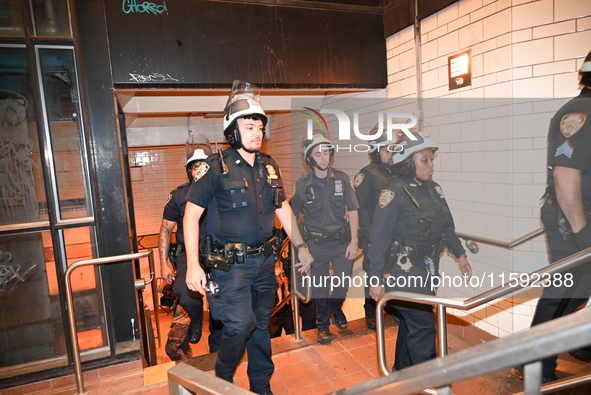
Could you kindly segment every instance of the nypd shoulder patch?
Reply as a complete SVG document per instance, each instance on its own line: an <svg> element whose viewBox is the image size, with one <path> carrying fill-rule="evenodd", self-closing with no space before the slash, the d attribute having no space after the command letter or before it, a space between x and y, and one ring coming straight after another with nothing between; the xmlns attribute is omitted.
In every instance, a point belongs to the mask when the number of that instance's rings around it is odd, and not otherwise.
<svg viewBox="0 0 591 395"><path fill-rule="evenodd" d="M385 190L382 190L379 199L379 204L380 208L384 208L392 201L395 196L395 192L392 191L387 189L383 189Z"/></svg>
<svg viewBox="0 0 591 395"><path fill-rule="evenodd" d="M560 129L562 134L567 138L571 137L578 132L582 128L585 123L587 118L587 114L581 113L570 113L563 116L560 122Z"/></svg>
<svg viewBox="0 0 591 395"><path fill-rule="evenodd" d="M359 173L355 176L354 181L354 187L356 190L363 181L364 179L364 175L363 173Z"/></svg>
<svg viewBox="0 0 591 395"><path fill-rule="evenodd" d="M208 171L210 167L207 163L203 161L203 162L200 163L196 171L196 173L194 179L195 183L197 181L205 175Z"/></svg>

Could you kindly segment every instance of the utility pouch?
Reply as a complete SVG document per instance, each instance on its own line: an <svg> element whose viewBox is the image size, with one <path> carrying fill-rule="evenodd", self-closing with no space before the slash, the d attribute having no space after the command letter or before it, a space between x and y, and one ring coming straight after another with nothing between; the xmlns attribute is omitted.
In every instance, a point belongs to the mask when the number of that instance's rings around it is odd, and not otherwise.
<svg viewBox="0 0 591 395"><path fill-rule="evenodd" d="M310 240L310 235L307 227L305 223L303 221L299 226L301 235L304 241L306 241Z"/></svg>
<svg viewBox="0 0 591 395"><path fill-rule="evenodd" d="M324 240L324 236L322 233L314 232L311 231L307 234L309 234L309 239L310 239L316 244L322 244Z"/></svg>
<svg viewBox="0 0 591 395"><path fill-rule="evenodd" d="M401 242L397 240L393 240L388 249L386 253L384 266L383 271L386 273L391 273L393 266L397 261L397 256L400 251L402 246Z"/></svg>
<svg viewBox="0 0 591 395"><path fill-rule="evenodd" d="M339 244L343 244L348 243L351 241L351 230L349 224L347 224L347 225L339 230L337 235L338 237Z"/></svg>
<svg viewBox="0 0 591 395"><path fill-rule="evenodd" d="M245 263L246 255L246 246L244 243L228 242L224 247L224 256L228 259L230 263L241 264Z"/></svg>
<svg viewBox="0 0 591 395"><path fill-rule="evenodd" d="M225 258L222 254L216 254L208 253L206 254L200 254L201 261L205 263L205 269L217 269L225 271L231 270L232 264L229 259Z"/></svg>
<svg viewBox="0 0 591 395"><path fill-rule="evenodd" d="M264 249L264 253L265 257L268 257L278 252L278 249L276 241L279 237L274 236L273 237L263 243Z"/></svg>

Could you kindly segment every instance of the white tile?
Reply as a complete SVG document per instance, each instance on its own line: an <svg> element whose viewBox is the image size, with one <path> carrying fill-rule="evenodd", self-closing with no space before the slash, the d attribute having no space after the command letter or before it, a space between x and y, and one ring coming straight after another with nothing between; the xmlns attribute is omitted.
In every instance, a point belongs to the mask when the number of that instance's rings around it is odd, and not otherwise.
<svg viewBox="0 0 591 395"><path fill-rule="evenodd" d="M507 151L497 151L495 152L487 152L484 154L485 160L485 171L489 172L510 173L512 172L512 156L511 152Z"/></svg>
<svg viewBox="0 0 591 395"><path fill-rule="evenodd" d="M513 117L511 127L514 138L527 137L539 137L545 135L548 131L548 126L551 116L546 114L535 114L531 115L521 115ZM521 171L536 171L536 169L531 167L526 170L522 170L526 167L520 166Z"/></svg>
<svg viewBox="0 0 591 395"><path fill-rule="evenodd" d="M446 35L448 32L448 25L444 25L439 27L437 29L431 30L428 34L424 35L423 36L423 42L429 42L437 39L442 36Z"/></svg>
<svg viewBox="0 0 591 395"><path fill-rule="evenodd" d="M441 56L450 55L459 50L459 31L453 31L437 39L437 44L438 54Z"/></svg>
<svg viewBox="0 0 591 395"><path fill-rule="evenodd" d="M470 23L470 19L468 15L466 15L458 18L452 21L448 24L448 31L453 31L458 30L469 25Z"/></svg>
<svg viewBox="0 0 591 395"><path fill-rule="evenodd" d="M514 206L520 206L533 207L537 205L540 201L540 199L544 192L545 188L539 185L533 185L514 185L513 188L514 197L513 202ZM530 229L526 231L529 232L534 229Z"/></svg>
<svg viewBox="0 0 591 395"><path fill-rule="evenodd" d="M530 27L548 24L553 22L553 0L542 0L512 7L512 26L513 30L518 30Z"/></svg>
<svg viewBox="0 0 591 395"><path fill-rule="evenodd" d="M511 69L511 48L508 46L496 49L484 54L484 73L492 73L500 71L498 70Z"/></svg>
<svg viewBox="0 0 591 395"><path fill-rule="evenodd" d="M525 42L515 43L512 47L511 51L512 57L512 67L518 67L543 63L547 63L554 60L554 42L553 37Z"/></svg>
<svg viewBox="0 0 591 395"><path fill-rule="evenodd" d="M497 184L487 183L485 186L486 199L485 200L486 203L495 204L505 205L510 206L512 203L512 189L510 185L501 184ZM498 217L496 220L491 218L486 220L498 221L504 224L502 227L503 231L499 234L505 234L511 229L510 222L505 218ZM491 234L498 234L498 232L491 231L487 227L487 232Z"/></svg>
<svg viewBox="0 0 591 395"><path fill-rule="evenodd" d="M432 41L434 42L423 43L421 46L421 57L423 62L431 61L432 60L438 58L438 46L437 41Z"/></svg>
<svg viewBox="0 0 591 395"><path fill-rule="evenodd" d="M556 1L554 6L555 12L555 20L558 21L585 16L591 15L591 2L584 0L559 0L561 1Z"/></svg>
<svg viewBox="0 0 591 395"><path fill-rule="evenodd" d="M499 12L487 17L483 21L483 39L486 40L503 35L511 31L511 13L509 9Z"/></svg>
<svg viewBox="0 0 591 395"><path fill-rule="evenodd" d="M532 29L530 28L526 28L528 29L524 29L511 32L512 38L512 42L515 43L527 41L530 41L532 38Z"/></svg>
<svg viewBox="0 0 591 395"><path fill-rule="evenodd" d="M471 13L470 14L471 21L474 22L478 20L483 19L490 15L494 14L496 11L496 5L494 4L488 4L475 10Z"/></svg>
<svg viewBox="0 0 591 395"><path fill-rule="evenodd" d="M578 70L576 66L576 60L566 60L564 61L560 61L544 64L533 65L533 74L535 77L540 76L566 73L571 72L575 72Z"/></svg>
<svg viewBox="0 0 591 395"><path fill-rule="evenodd" d="M546 168L546 154L545 150L529 150L525 151L513 151L513 168L515 172L534 172L539 171Z"/></svg>
<svg viewBox="0 0 591 395"><path fill-rule="evenodd" d="M588 18L583 18L579 19L576 21L577 27L577 31L579 31L591 29L591 17L586 17Z"/></svg>
<svg viewBox="0 0 591 395"><path fill-rule="evenodd" d="M555 48L554 52L555 60L561 60L582 57L584 58L587 54L589 50L589 44L591 41L591 30L558 36L554 38Z"/></svg>
<svg viewBox="0 0 591 395"><path fill-rule="evenodd" d="M482 0L460 0L458 4L458 12L459 16L462 16L467 15L472 12L482 7Z"/></svg>
<svg viewBox="0 0 591 395"><path fill-rule="evenodd" d="M559 98L571 98L579 95L580 91L578 89L578 72L571 72L573 73L560 74L554 76L554 97ZM560 106L557 106L556 109L557 110Z"/></svg>
<svg viewBox="0 0 591 395"><path fill-rule="evenodd" d="M553 96L554 81L552 76L546 76L534 78L513 81L513 97L518 98L552 98Z"/></svg>
<svg viewBox="0 0 591 395"><path fill-rule="evenodd" d="M576 23L573 19L565 22L551 24L533 28L533 39L537 39L539 38L557 36L562 34L571 33L576 31Z"/></svg>
<svg viewBox="0 0 591 395"><path fill-rule="evenodd" d="M437 14L434 14L430 16L421 20L421 32L424 34L429 32L439 27L437 19Z"/></svg>

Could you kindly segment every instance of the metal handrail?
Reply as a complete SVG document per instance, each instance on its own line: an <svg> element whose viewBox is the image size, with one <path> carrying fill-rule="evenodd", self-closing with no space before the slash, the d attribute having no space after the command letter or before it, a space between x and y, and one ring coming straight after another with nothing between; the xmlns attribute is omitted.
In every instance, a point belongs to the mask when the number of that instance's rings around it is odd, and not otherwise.
<svg viewBox="0 0 591 395"><path fill-rule="evenodd" d="M292 260L291 267L291 280L290 294L281 301L273 310L271 316L275 315L281 308L291 300L293 300L294 329L295 341L301 341L301 326L299 320L299 300L303 303L308 303L311 299L311 288L309 284L305 287L305 295L300 292L294 284L298 284L295 280L298 275L298 272L295 266L295 261L296 253L295 248L291 242L287 239L284 239L279 251L280 254L289 242Z"/></svg>
<svg viewBox="0 0 591 395"><path fill-rule="evenodd" d="M146 282L142 279L135 282L136 289L143 284L152 283L154 276L154 269L153 252L151 248L143 252L107 257L98 258L76 262L67 268L65 273L66 301L67 305L68 321L70 332L70 339L74 361L74 367L76 379L78 395L84 395L89 394L89 390L85 392L81 364L81 359L76 325L73 298L71 282L70 278L73 271L80 267L87 266L122 262L148 257L151 276L150 280ZM160 337L159 329L158 314L156 314L158 337Z"/></svg>
<svg viewBox="0 0 591 395"><path fill-rule="evenodd" d="M454 353L397 371L387 376L382 376L333 393L337 395L378 394L391 395L403 395L419 393L428 387L435 388L447 387L456 382L519 365L525 364L525 394L539 394L541 387L541 359L575 348L579 348L591 344L591 309L587 308L580 311L533 327L529 330L480 344ZM551 387L556 390L566 388L559 382L544 385L544 392ZM539 380L532 380L533 376L538 376ZM574 383L564 383L572 387Z"/></svg>
<svg viewBox="0 0 591 395"><path fill-rule="evenodd" d="M533 272L529 275L529 279L536 278L535 274L540 274L539 280L526 284L522 282L518 282L514 284L510 281L500 286L464 301L440 297L401 291L397 291L389 292L382 296L377 304L376 311L382 312L386 303L390 300L394 299L438 306L438 311L439 315L438 319L437 338L440 345L447 343L445 307L450 307L462 310L468 310L477 307L523 288L530 287L546 280L542 274L552 274L568 270L587 262L591 261L591 247L556 262L540 270ZM391 373L386 365L384 325L383 314L376 314L376 331L378 354L380 369L385 376ZM445 354L440 346L440 357Z"/></svg>
<svg viewBox="0 0 591 395"><path fill-rule="evenodd" d="M471 241L475 242L479 242L499 247L506 249L512 249L517 246L522 244L536 237L545 233L545 228L539 228L533 231L510 242L503 242L483 237L471 235L459 232L455 232L457 236L466 240L466 244L472 253L477 253L471 250L473 249L467 244Z"/></svg>

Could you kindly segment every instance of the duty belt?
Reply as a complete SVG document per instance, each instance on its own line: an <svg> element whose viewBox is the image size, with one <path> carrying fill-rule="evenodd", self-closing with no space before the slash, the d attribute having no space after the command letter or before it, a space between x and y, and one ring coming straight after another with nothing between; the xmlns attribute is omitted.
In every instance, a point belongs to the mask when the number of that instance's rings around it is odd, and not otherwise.
<svg viewBox="0 0 591 395"><path fill-rule="evenodd" d="M246 257L250 257L255 256L264 252L265 250L265 243L255 246L249 246L243 243L234 242L230 242L223 245L213 245L213 252L216 254L222 254L227 258L236 257L235 263L245 263L240 259L242 256Z"/></svg>

